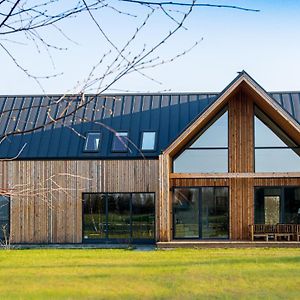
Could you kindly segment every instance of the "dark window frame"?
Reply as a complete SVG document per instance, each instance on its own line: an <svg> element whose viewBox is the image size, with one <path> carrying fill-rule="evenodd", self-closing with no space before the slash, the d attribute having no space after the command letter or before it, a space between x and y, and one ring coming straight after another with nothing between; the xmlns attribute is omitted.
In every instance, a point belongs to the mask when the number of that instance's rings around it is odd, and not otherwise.
<svg viewBox="0 0 300 300"><path fill-rule="evenodd" d="M274 149L281 150L291 150L298 154L300 160L299 152L300 154L300 145L298 145L290 138L288 134L279 127L267 114L256 105L254 105L253 122L253 170L255 174L256 172L256 150L270 150ZM255 141L256 133L255 118L258 118L260 122L261 122L279 138L282 142L286 144L286 146L256 146L256 139ZM280 135L277 134L272 128L273 125L277 128L280 133ZM259 171L259 173L272 173L272 171ZM286 140L286 141L279 136L283 135ZM297 171L289 171L289 173L292 173ZM292 146L288 146L289 143ZM263 119L265 118L266 120ZM267 123L269 122L270 124Z"/></svg>
<svg viewBox="0 0 300 300"><path fill-rule="evenodd" d="M229 240L230 238L230 187L228 186L175 186L173 187L172 188L172 234L173 240L208 240L206 241L213 240ZM227 220L228 228L228 237L226 238L203 238L202 235L202 219L201 215L202 209L202 189L205 188L225 188L227 189L228 199L228 216ZM173 204L173 200L175 189L198 189L198 218L199 234L198 238L196 238L176 237L175 220L175 210Z"/></svg>
<svg viewBox="0 0 300 300"><path fill-rule="evenodd" d="M129 144L129 131L123 130L116 130L116 131L112 133L111 146L111 152L114 153L128 153L129 149L130 151ZM123 150L114 149L115 138L116 139L118 139L117 134L119 134L120 133L126 133L126 139L125 137L126 142L126 148L123 149ZM125 147L125 145L123 145L124 147Z"/></svg>
<svg viewBox="0 0 300 300"><path fill-rule="evenodd" d="M174 171L174 161L186 150L194 150L198 151L205 150L227 150L227 171L225 172L196 172L199 173L203 173L207 174L220 173L226 174L229 172L230 164L230 147L229 143L230 139L230 130L229 126L230 122L229 117L229 112L227 104L226 106L219 111L189 142L172 158L172 173L179 173ZM219 118L223 116L226 112L228 113L227 122L227 147L190 147L206 130L216 122ZM189 172L179 172L181 174L187 173L191 173Z"/></svg>
<svg viewBox="0 0 300 300"><path fill-rule="evenodd" d="M280 201L279 208L280 206L279 217L280 221L279 224L289 224L291 223L286 223L284 222L285 210L285 189L292 188L300 188L300 184L299 186L295 185L281 185L269 186L261 185L263 186L257 185L256 187L256 185L253 187L254 191L254 203L253 208L254 224L261 224L255 222L255 217L256 197L256 190L259 189L279 189L280 191ZM273 195L276 196L278 195Z"/></svg>
<svg viewBox="0 0 300 300"><path fill-rule="evenodd" d="M141 131L140 138L140 150L145 153L150 152L155 152L157 149L157 142L158 136L157 131L151 130L143 130L145 131ZM143 143L144 133L153 133L155 134L154 141L154 145L153 149L143 149Z"/></svg>
<svg viewBox="0 0 300 300"><path fill-rule="evenodd" d="M100 152L101 147L101 143L102 133L98 131L88 131L88 133L87 131L85 135L86 137L85 142L83 146L83 152L86 153L95 153ZM88 140L88 135L91 134L99 134L99 142L97 150L90 150L86 149L87 144Z"/></svg>
<svg viewBox="0 0 300 300"><path fill-rule="evenodd" d="M0 196L0 197L4 197L7 198L8 202L7 217L7 219L3 221L7 221L7 238L10 239L10 231L11 227L10 229L11 213L11 199L9 195L4 195ZM0 241L2 241L1 237L3 233L2 230L2 228L0 228L1 231L0 236Z"/></svg>
<svg viewBox="0 0 300 300"><path fill-rule="evenodd" d="M83 192L82 195L82 243L93 243L91 244L100 243L98 244L105 243L123 243L128 244L132 243L137 244L154 244L156 241L156 193L154 192ZM107 230L108 226L107 224L108 220L108 195L118 195L116 194L123 195L130 195L130 239L115 239L109 238ZM153 239L136 239L132 238L132 194L148 194L153 195L154 203L154 218ZM105 201L106 201L105 205L106 209L105 213L106 227L106 234L105 238L93 239L85 239L84 236L84 195L89 194L95 195L100 194L105 196Z"/></svg>

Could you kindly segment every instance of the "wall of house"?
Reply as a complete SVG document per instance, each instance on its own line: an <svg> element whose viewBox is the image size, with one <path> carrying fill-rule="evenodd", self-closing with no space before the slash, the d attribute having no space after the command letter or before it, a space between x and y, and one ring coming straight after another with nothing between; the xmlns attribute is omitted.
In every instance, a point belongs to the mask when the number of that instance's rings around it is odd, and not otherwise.
<svg viewBox="0 0 300 300"><path fill-rule="evenodd" d="M162 177L161 192L160 226L161 240L166 242L173 240L172 191L172 187L219 186L228 186L230 199L229 206L229 237L233 240L246 240L249 238L248 233L248 226L254 222L254 188L257 186L300 186L300 173L292 174L294 173L254 173L254 131L253 122L254 104L258 105L266 114L270 114L266 107L260 106L260 99L254 95L249 93L247 89L239 88L236 92L231 95L215 113L215 116L226 104L228 108L229 124L229 173L215 174L180 174L172 173L172 157L185 146L187 142L183 140L180 149L180 137L178 141L176 153L171 156L167 154L160 156L160 173ZM210 116L205 119L205 113L203 116L203 126L199 130L209 122L213 116L212 112Z"/></svg>
<svg viewBox="0 0 300 300"><path fill-rule="evenodd" d="M15 243L82 243L82 192L155 192L157 202L159 195L158 160L148 160L84 160L78 161L74 160L38 161L0 161L0 189L9 192L11 201L10 223L11 241Z"/></svg>

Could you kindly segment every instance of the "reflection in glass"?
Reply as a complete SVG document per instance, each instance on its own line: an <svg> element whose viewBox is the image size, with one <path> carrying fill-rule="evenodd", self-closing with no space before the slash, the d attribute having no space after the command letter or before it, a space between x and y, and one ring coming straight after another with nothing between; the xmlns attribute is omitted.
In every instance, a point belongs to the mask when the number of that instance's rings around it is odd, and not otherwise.
<svg viewBox="0 0 300 300"><path fill-rule="evenodd" d="M220 113L213 122L197 137L193 143L189 146L173 160L173 172L178 173L223 173L228 172L228 113L226 110L220 117Z"/></svg>
<svg viewBox="0 0 300 300"><path fill-rule="evenodd" d="M174 160L173 164L174 172L177 173L217 173L228 172L228 149L198 149L196 150L186 149L183 153Z"/></svg>
<svg viewBox="0 0 300 300"><path fill-rule="evenodd" d="M202 202L202 238L228 238L228 187L220 187L216 188L210 187L203 187L202 190L202 194L201 198Z"/></svg>
<svg viewBox="0 0 300 300"><path fill-rule="evenodd" d="M255 171L258 172L300 172L300 159L297 153L293 150L289 148L282 148L278 149L255 149Z"/></svg>
<svg viewBox="0 0 300 300"><path fill-rule="evenodd" d="M9 197L5 196L0 196L0 240L7 238L8 238L9 232L9 203L10 205Z"/></svg>
<svg viewBox="0 0 300 300"><path fill-rule="evenodd" d="M176 188L174 191L173 201L174 223L174 238L199 238L199 223L198 219L199 209L199 190L191 188Z"/></svg>
<svg viewBox="0 0 300 300"><path fill-rule="evenodd" d="M84 220L83 237L85 239L97 239L106 238L106 200L104 195L98 194L84 194L83 199L83 216Z"/></svg>
<svg viewBox="0 0 300 300"><path fill-rule="evenodd" d="M141 149L144 151L150 151L155 149L155 144L156 132L143 132L142 135L142 144Z"/></svg>
<svg viewBox="0 0 300 300"><path fill-rule="evenodd" d="M284 189L284 219L286 223L293 223L300 224L300 189L298 186L297 188L293 187L288 187Z"/></svg>
<svg viewBox="0 0 300 300"><path fill-rule="evenodd" d="M132 239L154 239L154 231L155 217L154 210L155 212L154 201L154 194L142 193L144 194L133 194L132 197Z"/></svg>
<svg viewBox="0 0 300 300"><path fill-rule="evenodd" d="M255 112L254 124L255 130L255 172L300 172L300 158L299 160L300 150L298 145L291 140L274 122L256 107Z"/></svg>
<svg viewBox="0 0 300 300"><path fill-rule="evenodd" d="M117 152L127 152L128 148L128 133L126 132L117 132L113 135L112 150L112 151Z"/></svg>
<svg viewBox="0 0 300 300"><path fill-rule="evenodd" d="M151 241L155 239L155 193L85 193L83 196L83 240L114 240L117 242L128 242L132 240L138 242L138 240Z"/></svg>
<svg viewBox="0 0 300 300"><path fill-rule="evenodd" d="M287 147L287 145L264 123L256 116L255 117L255 147ZM279 130L276 130L277 126L275 124L272 126L274 130L279 133ZM273 124L273 121L268 123Z"/></svg>
<svg viewBox="0 0 300 300"><path fill-rule="evenodd" d="M94 152L99 150L100 140L100 133L95 132L91 132L87 134L86 140L84 148L84 150L88 152L89 151Z"/></svg>
<svg viewBox="0 0 300 300"><path fill-rule="evenodd" d="M256 224L270 224L272 225L280 223L287 224L300 224L300 187L287 187L275 188L269 187L267 188L261 187L255 189L255 203L254 220Z"/></svg>
<svg viewBox="0 0 300 300"><path fill-rule="evenodd" d="M130 239L130 194L108 194L107 196L108 214L107 218L108 234L108 239Z"/></svg>
<svg viewBox="0 0 300 300"><path fill-rule="evenodd" d="M191 148L205 148L210 147L208 148L228 147L228 112L226 111L222 116L217 119L202 133L200 133L200 135L193 143L190 147Z"/></svg>

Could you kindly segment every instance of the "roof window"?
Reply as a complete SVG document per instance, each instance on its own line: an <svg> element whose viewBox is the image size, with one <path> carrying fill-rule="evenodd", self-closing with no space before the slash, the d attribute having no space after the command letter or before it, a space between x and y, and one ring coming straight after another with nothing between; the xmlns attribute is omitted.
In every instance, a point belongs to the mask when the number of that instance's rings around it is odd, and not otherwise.
<svg viewBox="0 0 300 300"><path fill-rule="evenodd" d="M143 151L153 151L155 150L156 132L142 132L141 149Z"/></svg>
<svg viewBox="0 0 300 300"><path fill-rule="evenodd" d="M84 147L84 151L87 152L97 152L99 151L100 141L100 137L102 135L98 132L90 132L88 133L87 133Z"/></svg>
<svg viewBox="0 0 300 300"><path fill-rule="evenodd" d="M127 152L128 148L128 132L115 132L113 136L112 147L112 151L115 152Z"/></svg>

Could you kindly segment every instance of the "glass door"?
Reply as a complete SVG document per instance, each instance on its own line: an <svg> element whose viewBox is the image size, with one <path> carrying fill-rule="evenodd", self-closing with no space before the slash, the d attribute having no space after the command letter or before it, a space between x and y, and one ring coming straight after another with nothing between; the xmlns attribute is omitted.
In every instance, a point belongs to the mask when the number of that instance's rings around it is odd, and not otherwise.
<svg viewBox="0 0 300 300"><path fill-rule="evenodd" d="M228 238L228 191L227 187L223 187L215 188L211 187L202 188L201 202L202 204L202 212L201 217L202 223L202 238Z"/></svg>
<svg viewBox="0 0 300 300"><path fill-rule="evenodd" d="M228 228L229 230L229 206L228 187L198 187L196 188L175 188L173 196L173 218L174 238L201 239L210 239L229 238Z"/></svg>

